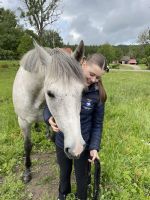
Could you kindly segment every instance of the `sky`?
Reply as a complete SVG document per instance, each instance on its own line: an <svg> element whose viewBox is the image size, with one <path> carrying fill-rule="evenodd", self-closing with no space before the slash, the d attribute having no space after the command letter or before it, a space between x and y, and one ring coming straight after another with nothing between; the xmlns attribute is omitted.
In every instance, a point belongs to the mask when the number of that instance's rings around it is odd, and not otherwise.
<svg viewBox="0 0 150 200"><path fill-rule="evenodd" d="M64 43L74 44L78 44L82 39L86 45L98 45L108 43L115 45L122 44L137 44L138 35L144 31L145 29L150 28L150 0L61 0L60 9L62 10L62 14L60 18L51 28L52 28L59 32L60 35L63 39ZM16 8L22 5L20 0L0 0L1 7L8 8L16 12Z"/></svg>

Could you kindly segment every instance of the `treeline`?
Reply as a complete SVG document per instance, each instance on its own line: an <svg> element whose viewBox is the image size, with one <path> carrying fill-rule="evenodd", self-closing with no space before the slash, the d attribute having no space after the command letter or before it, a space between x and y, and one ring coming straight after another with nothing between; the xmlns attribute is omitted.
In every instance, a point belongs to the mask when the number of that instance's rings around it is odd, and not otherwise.
<svg viewBox="0 0 150 200"><path fill-rule="evenodd" d="M42 39L35 33L31 30L24 29L23 27L19 25L18 21L15 14L12 11L8 10L3 9L5 8L0 8L0 60L19 59L25 53L29 50L33 48L33 39L34 39L42 45L45 46L52 48L57 46L62 47L63 47L63 40L56 31L50 30L45 30L43 33Z"/></svg>
<svg viewBox="0 0 150 200"><path fill-rule="evenodd" d="M40 43L41 45L52 48L57 47L69 47L73 50L75 49L76 45L74 45L64 44L63 41L58 32L51 30L44 30L42 37L39 40L39 36L37 34L30 30L25 29L21 26L19 24L15 14L12 11L8 10L3 9L5 8L0 8L0 60L16 59L20 59L22 55L28 51L29 50L33 48L33 39L34 39ZM141 44L137 45L122 45L114 46L110 44L94 45L85 45L85 56L87 56L92 53L99 52L106 56L108 63L117 62L115 63L119 62L122 56L128 56L132 58L136 58L136 59L138 63L142 63L147 65L150 66L150 46L149 42L147 42L143 43L141 39Z"/></svg>
<svg viewBox="0 0 150 200"><path fill-rule="evenodd" d="M123 56L128 56L131 58L136 58L137 62L139 63L146 64L146 57L150 56L150 46L149 44L141 45L143 44L137 45L120 45L116 46L106 43L107 44L97 45L88 45L90 46L85 45L85 56L87 56L91 54L96 53L96 52L101 53L106 56L108 63L116 62L116 63L120 61ZM69 48L76 49L74 48L78 45L71 45L67 44L66 47L71 47Z"/></svg>

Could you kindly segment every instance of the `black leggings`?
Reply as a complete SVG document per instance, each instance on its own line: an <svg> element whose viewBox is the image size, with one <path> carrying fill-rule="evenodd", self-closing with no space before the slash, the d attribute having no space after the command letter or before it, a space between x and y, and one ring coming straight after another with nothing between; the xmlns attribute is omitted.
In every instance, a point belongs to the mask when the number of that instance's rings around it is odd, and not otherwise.
<svg viewBox="0 0 150 200"><path fill-rule="evenodd" d="M84 200L88 199L87 198L87 189L89 165L88 159L89 157L89 151L85 150L81 155L79 159L74 159L76 160L69 159L64 152L65 151L57 146L56 147L57 159L59 166L60 170L60 174L59 191L59 195L60 197L65 195L65 196L71 192L71 185L70 178L71 180L72 165L74 160L74 165L76 181L77 185L77 198Z"/></svg>

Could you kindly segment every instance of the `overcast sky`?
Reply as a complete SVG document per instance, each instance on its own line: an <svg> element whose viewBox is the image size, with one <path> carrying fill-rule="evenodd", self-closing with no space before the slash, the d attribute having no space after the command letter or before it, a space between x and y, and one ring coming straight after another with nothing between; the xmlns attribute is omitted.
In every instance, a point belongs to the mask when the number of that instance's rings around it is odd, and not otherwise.
<svg viewBox="0 0 150 200"><path fill-rule="evenodd" d="M150 27L150 0L62 0L61 9L62 7L63 13L58 22L52 27L57 30L63 39L64 43L77 44L82 38L86 45L93 44L97 44L97 45L108 42L108 43L117 45L118 44L135 44L137 40L138 35L147 28ZM15 11L17 7L21 6L20 1L22 0L1 0L1 6L7 8L11 9Z"/></svg>

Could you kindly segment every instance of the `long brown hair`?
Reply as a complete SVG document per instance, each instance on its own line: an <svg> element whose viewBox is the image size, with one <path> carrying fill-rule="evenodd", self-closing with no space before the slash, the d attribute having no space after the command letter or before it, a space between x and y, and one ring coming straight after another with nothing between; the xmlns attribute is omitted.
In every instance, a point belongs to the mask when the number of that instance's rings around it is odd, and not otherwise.
<svg viewBox="0 0 150 200"><path fill-rule="evenodd" d="M99 90L99 94L100 100L102 103L105 103L107 99L107 96L106 91L104 87L101 79L100 79L98 83Z"/></svg>
<svg viewBox="0 0 150 200"><path fill-rule="evenodd" d="M94 53L96 54L91 54L93 55L88 56L86 60L88 64L95 64L97 65L102 69L108 72L109 70L107 66L106 58L101 54L99 53ZM99 91L100 102L101 101L103 103L105 103L107 99L107 95L104 87L102 81L101 77L98 83Z"/></svg>

